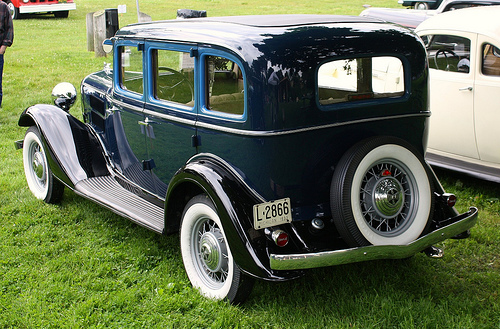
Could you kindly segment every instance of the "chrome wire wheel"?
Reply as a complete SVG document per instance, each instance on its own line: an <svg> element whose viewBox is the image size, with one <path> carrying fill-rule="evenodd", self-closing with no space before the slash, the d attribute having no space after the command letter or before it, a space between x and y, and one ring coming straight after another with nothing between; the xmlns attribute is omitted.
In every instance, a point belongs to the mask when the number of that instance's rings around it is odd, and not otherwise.
<svg viewBox="0 0 500 329"><path fill-rule="evenodd" d="M403 245L412 242L428 230L434 201L432 187L423 158L411 145L404 141L393 137L376 137L359 143L347 151L338 163L333 175L330 194L332 215L336 227L342 237L350 247L368 245Z"/></svg>
<svg viewBox="0 0 500 329"><path fill-rule="evenodd" d="M243 302L249 295L253 287L254 279L246 275L239 269L234 260L219 216L212 201L206 195L202 194L192 198L184 208L180 231L180 242L183 261L186 272L193 286L199 290L201 294L209 298L220 300L225 299L234 304Z"/></svg>
<svg viewBox="0 0 500 329"><path fill-rule="evenodd" d="M220 289L224 284L228 278L229 273L228 250L226 243L225 238L220 229L214 221L206 217L200 217L194 226L191 236L191 253L196 256L196 268L201 279L204 280L205 284L213 289Z"/></svg>
<svg viewBox="0 0 500 329"><path fill-rule="evenodd" d="M389 237L398 235L410 225L414 219L414 214L418 207L418 192L415 178L403 163L395 160L388 160L376 164L369 169L365 174L361 183L359 205L366 224L379 235Z"/></svg>

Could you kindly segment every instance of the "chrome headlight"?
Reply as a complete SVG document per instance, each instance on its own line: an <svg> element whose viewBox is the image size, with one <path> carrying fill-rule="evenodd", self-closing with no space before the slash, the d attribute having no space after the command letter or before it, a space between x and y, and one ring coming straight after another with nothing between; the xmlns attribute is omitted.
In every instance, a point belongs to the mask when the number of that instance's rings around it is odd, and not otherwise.
<svg viewBox="0 0 500 329"><path fill-rule="evenodd" d="M77 92L74 86L70 83L66 82L63 82L58 84L53 88L52 93L53 100L55 105L59 107L65 111L69 110L76 100Z"/></svg>

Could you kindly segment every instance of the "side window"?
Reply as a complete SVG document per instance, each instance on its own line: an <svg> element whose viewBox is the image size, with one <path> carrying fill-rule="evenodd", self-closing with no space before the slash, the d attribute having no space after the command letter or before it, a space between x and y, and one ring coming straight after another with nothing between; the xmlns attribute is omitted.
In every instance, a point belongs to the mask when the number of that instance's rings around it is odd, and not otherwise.
<svg viewBox="0 0 500 329"><path fill-rule="evenodd" d="M435 69L453 72L470 73L470 49L471 41L467 38L449 35L434 35L432 36L427 36L427 43L426 43L428 54L429 67Z"/></svg>
<svg viewBox="0 0 500 329"><path fill-rule="evenodd" d="M234 62L226 58L217 56L205 56L206 82L205 87L207 110L219 112L234 115L244 115L244 102L245 98L244 91L244 82L242 72L238 65Z"/></svg>
<svg viewBox="0 0 500 329"><path fill-rule="evenodd" d="M169 50L163 50L159 49L152 52L152 62L154 66L153 87L154 97L159 100L168 101L190 106L194 106L194 60L187 53Z"/></svg>
<svg viewBox="0 0 500 329"><path fill-rule="evenodd" d="M321 105L377 98L392 97L402 96L405 90L403 65L400 59L395 57L386 56L384 57L372 57L349 59L338 60L325 63L320 66L318 72L318 88L319 102Z"/></svg>
<svg viewBox="0 0 500 329"><path fill-rule="evenodd" d="M500 76L500 49L490 44L484 44L482 50L482 63L481 68L484 75L496 76Z"/></svg>
<svg viewBox="0 0 500 329"><path fill-rule="evenodd" d="M120 87L125 90L141 94L143 93L143 62L142 51L137 50L137 47L128 46L124 46L119 48L120 54L120 73Z"/></svg>

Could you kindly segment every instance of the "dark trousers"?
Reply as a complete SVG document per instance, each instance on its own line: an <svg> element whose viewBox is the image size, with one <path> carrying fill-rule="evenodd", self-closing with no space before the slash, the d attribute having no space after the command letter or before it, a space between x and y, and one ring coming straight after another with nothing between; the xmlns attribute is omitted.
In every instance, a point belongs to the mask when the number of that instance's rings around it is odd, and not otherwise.
<svg viewBox="0 0 500 329"><path fill-rule="evenodd" d="M2 89L2 80L3 72L4 60L4 56L2 53L0 56L0 106L1 108L3 92Z"/></svg>

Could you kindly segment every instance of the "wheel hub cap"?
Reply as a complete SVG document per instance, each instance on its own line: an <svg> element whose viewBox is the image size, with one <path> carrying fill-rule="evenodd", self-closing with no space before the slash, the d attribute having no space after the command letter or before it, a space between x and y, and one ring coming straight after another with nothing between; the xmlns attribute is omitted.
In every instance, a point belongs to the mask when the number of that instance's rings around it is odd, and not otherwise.
<svg viewBox="0 0 500 329"><path fill-rule="evenodd" d="M373 201L376 209L380 214L382 216L386 218L392 218L398 215L400 212L404 203L404 196L403 189L399 181L392 177L384 177L376 183L374 190Z"/></svg>
<svg viewBox="0 0 500 329"><path fill-rule="evenodd" d="M200 247L201 258L205 265L208 270L212 272L219 272L224 266L225 259L224 256L227 252L224 242L224 238L220 230L213 230L215 231L204 232L199 241Z"/></svg>
<svg viewBox="0 0 500 329"><path fill-rule="evenodd" d="M45 169L44 165L43 156L40 152L36 152L34 155L33 160L33 169L35 174L38 178L39 180L43 180L44 178L45 173Z"/></svg>

